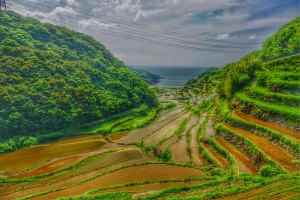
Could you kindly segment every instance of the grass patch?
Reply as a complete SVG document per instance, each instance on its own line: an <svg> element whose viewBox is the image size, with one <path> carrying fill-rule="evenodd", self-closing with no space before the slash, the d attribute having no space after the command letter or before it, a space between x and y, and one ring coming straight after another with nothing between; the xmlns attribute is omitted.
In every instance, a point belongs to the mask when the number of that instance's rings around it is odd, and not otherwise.
<svg viewBox="0 0 300 200"><path fill-rule="evenodd" d="M109 193L97 195L92 195L86 194L81 196L75 197L64 197L57 199L60 200L133 200L132 195L128 194L130 193L121 192L117 192L115 193Z"/></svg>
<svg viewBox="0 0 300 200"><path fill-rule="evenodd" d="M106 134L114 132L126 131L141 127L153 120L156 117L157 113L157 109L152 109L145 105L144 105L140 107L136 109L135 109L123 116L119 116L115 118L110 119L94 127L92 127L88 129L86 129L86 132L91 133L99 133Z"/></svg>
<svg viewBox="0 0 300 200"><path fill-rule="evenodd" d="M269 88L270 89L276 90L287 89L291 89L300 88L299 73L293 72L281 72L277 73L271 72L258 72L256 73L256 77L257 83L261 86L265 86Z"/></svg>
<svg viewBox="0 0 300 200"><path fill-rule="evenodd" d="M266 101L280 104L285 103L283 104L294 106L300 106L300 96L298 95L290 94L286 93L272 92L269 90L265 88L257 86L251 86L247 91L247 93L250 97L262 100L262 101Z"/></svg>
<svg viewBox="0 0 300 200"><path fill-rule="evenodd" d="M243 93L237 93L235 97L242 103L246 105L252 106L256 108L257 107L263 110L272 114L277 114L283 117L288 120L299 122L300 122L300 112L298 108L293 107L285 105L274 104L263 101L258 100L250 97Z"/></svg>
<svg viewBox="0 0 300 200"><path fill-rule="evenodd" d="M111 133L116 132L127 131L135 129L140 128L148 124L156 118L157 114L157 110L155 109L148 109L148 110L133 118L129 120L119 124L119 125L114 127L111 129Z"/></svg>

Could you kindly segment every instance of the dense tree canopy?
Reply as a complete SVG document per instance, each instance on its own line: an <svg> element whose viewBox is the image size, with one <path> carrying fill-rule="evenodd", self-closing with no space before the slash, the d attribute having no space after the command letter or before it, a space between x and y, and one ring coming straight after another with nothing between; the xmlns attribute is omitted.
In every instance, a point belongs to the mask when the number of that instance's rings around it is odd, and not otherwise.
<svg viewBox="0 0 300 200"><path fill-rule="evenodd" d="M138 106L144 103L152 107L157 103L154 93L149 89L148 85L119 61L102 45L90 37L64 28L42 23L31 18L26 18L9 11L0 13L0 137L10 137L17 134L33 133L60 129L72 125L102 119Z"/></svg>
<svg viewBox="0 0 300 200"><path fill-rule="evenodd" d="M297 18L293 20L284 26L277 32L264 42L263 47L261 51L261 55L263 60L269 60L283 56L285 56L300 52L300 17L297 17Z"/></svg>

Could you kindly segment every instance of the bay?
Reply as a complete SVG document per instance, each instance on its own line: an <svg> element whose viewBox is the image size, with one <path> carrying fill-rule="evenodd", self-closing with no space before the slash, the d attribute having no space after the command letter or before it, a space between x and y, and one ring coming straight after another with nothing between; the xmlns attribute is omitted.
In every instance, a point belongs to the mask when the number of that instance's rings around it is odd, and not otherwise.
<svg viewBox="0 0 300 200"><path fill-rule="evenodd" d="M140 69L141 69L155 75L158 75L160 78L155 85L163 87L183 87L187 81L188 81L202 74L211 69L212 68L202 67L184 67L186 66L178 67L179 66L173 67L157 66L145 67L147 66L140 67L135 67L133 68Z"/></svg>

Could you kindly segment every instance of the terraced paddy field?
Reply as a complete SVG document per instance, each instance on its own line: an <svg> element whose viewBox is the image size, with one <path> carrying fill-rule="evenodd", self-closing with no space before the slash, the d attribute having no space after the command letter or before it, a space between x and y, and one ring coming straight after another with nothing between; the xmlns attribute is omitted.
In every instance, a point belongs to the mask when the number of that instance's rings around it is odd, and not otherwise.
<svg viewBox="0 0 300 200"><path fill-rule="evenodd" d="M145 151L146 145L155 145L176 130L181 121L189 116L188 112L179 107L178 108L162 113L159 118L150 125L141 129L110 136L101 136L95 135L70 138L47 144L35 146L11 153L0 155L0 170L1 174L0 195L0 199L55 199L62 196L68 196L79 195L90 190L97 189L100 191L114 191L114 187L116 191L143 192L185 185L186 181L191 179L191 177L201 177L203 173L202 169L191 167L193 166L174 162L164 162L157 158L157 155ZM139 144L143 140L148 141L143 148ZM199 180L192 180L187 184L192 185ZM195 123L197 118L194 118L193 123Z"/></svg>
<svg viewBox="0 0 300 200"><path fill-rule="evenodd" d="M226 69L209 73L192 82L184 88L183 95L187 102L194 112L198 113L199 118L205 118L198 123L197 137L192 136L192 149L198 148L198 153L201 161L196 163L207 173L219 174L222 178L230 176L235 180L227 182L212 180L212 186L205 185L201 190L191 187L183 189L164 191L148 199L250 199L300 199L299 179L300 167L300 120L300 102L299 83L300 55L296 55L284 57L271 61L251 65L251 55L230 66ZM264 180L262 184L247 183L251 178ZM198 104L189 99L199 99ZM243 177L249 177L247 181L239 179ZM192 159L195 167L195 159Z"/></svg>
<svg viewBox="0 0 300 200"><path fill-rule="evenodd" d="M267 163L270 158L286 171L295 173L299 169L297 164L293 162L293 154L279 146L272 143L266 138L231 127L233 125L227 125L223 127L232 130L232 134L247 138L252 143L258 146L259 150L265 160L257 162L253 161L255 157L248 152L246 148L242 148L240 142L228 139L227 135L219 134L212 126L211 118L207 120L208 113L197 115L179 106L177 108L165 111L151 124L143 128L129 132L125 132L106 136L96 135L68 138L56 142L34 146L11 153L0 155L0 170L1 174L0 193L0 200L25 199L39 200L78 196L85 194L84 200L90 198L107 199L105 195L124 195L131 199L188 199L192 197L207 199L215 198L230 195L233 189L237 193L246 191L233 197L237 199L242 199L249 194L257 195L253 191L258 187L257 196L261 196L264 191L272 187L277 188L276 184L272 182L274 178L261 178L258 170L264 166L261 162ZM273 197L281 197L286 194L292 197L299 195L298 188L290 187L280 193L268 194ZM277 151L269 151L270 147L265 144L271 145ZM268 186L261 187L259 186L268 182ZM238 177L240 173L244 174L244 178ZM218 195L210 197L209 193ZM233 178L234 182L229 180Z"/></svg>
<svg viewBox="0 0 300 200"><path fill-rule="evenodd" d="M265 52L262 50L249 55L237 62L215 71L209 72L195 80L190 81L183 89L162 89L162 104L170 100L173 106L161 110L155 119L156 113L153 108L146 120L143 115L119 117L96 125L98 128L80 137L67 138L49 143L34 146L9 153L0 154L0 200L50 200L54 199L69 200L205 200L210 199L249 200L296 200L300 199L300 89L299 78L300 60L299 49L292 55L283 54L271 60L264 54L274 47ZM141 128L129 131L128 127L139 127L144 120L148 122L152 118L152 122ZM288 28L287 31L299 29L300 17L293 28ZM287 48L285 42L282 48ZM275 45L279 41L274 39Z"/></svg>
<svg viewBox="0 0 300 200"><path fill-rule="evenodd" d="M251 95L247 91L238 93L231 102L217 99L215 104L201 109L189 106L184 102L176 101L177 107L161 111L156 119L147 126L132 131L116 132L108 135L98 134L69 138L0 155L0 200L29 199L38 200L67 199L140 200L162 199L167 200L216 199L299 199L300 145L296 112L298 104L291 104L296 108L289 111L280 112L283 107L276 108L274 113L266 111L279 103L274 100L270 104L261 97L257 103L254 96L249 100L247 95ZM264 116L256 114L258 108L263 110ZM222 105L226 111L218 111L218 105ZM293 94L293 99L298 94Z"/></svg>

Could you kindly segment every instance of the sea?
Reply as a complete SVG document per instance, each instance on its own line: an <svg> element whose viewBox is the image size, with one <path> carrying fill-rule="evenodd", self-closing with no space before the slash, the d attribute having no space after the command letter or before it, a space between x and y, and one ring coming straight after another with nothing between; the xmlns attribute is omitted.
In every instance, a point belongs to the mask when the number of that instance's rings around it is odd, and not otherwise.
<svg viewBox="0 0 300 200"><path fill-rule="evenodd" d="M166 87L183 87L187 82L188 81L197 77L203 73L213 68L201 67L183 67L185 66L180 67L176 66L176 67L165 66L159 67L152 67L154 66L148 67L145 66L141 67L134 67L148 72L153 74L158 75L161 77L157 84L156 83L157 86Z"/></svg>

